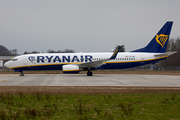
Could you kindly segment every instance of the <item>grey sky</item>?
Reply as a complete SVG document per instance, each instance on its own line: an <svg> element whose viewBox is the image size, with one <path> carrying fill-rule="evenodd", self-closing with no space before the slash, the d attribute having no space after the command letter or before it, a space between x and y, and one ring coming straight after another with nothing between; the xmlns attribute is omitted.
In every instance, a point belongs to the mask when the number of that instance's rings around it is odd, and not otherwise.
<svg viewBox="0 0 180 120"><path fill-rule="evenodd" d="M170 38L176 38L180 36L180 1L178 0L0 0L0 44L5 46L9 49L18 49L18 53L22 53L25 51L31 51L35 50L40 52L44 51L45 53L49 49L57 50L72 49L79 53L81 51L86 52L102 52L109 51L117 45L125 45L126 51L129 51L143 47L149 43L149 42L165 23L165 22L169 20L174 22Z"/></svg>

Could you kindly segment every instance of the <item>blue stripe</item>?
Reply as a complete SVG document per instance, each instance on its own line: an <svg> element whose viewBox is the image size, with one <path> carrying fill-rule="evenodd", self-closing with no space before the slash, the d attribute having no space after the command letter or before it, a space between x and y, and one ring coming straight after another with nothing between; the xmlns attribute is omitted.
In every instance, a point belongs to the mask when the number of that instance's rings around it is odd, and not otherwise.
<svg viewBox="0 0 180 120"><path fill-rule="evenodd" d="M63 73L69 73L76 74L80 72L78 71L63 71Z"/></svg>

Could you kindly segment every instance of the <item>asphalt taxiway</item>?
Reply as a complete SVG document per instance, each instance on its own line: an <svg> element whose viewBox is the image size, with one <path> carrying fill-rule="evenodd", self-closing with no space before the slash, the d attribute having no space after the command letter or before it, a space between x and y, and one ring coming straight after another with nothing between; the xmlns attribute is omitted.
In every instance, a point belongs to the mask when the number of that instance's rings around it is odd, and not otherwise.
<svg viewBox="0 0 180 120"><path fill-rule="evenodd" d="M87 76L84 74L25 74L25 76L21 77L17 74L0 74L0 86L133 86L152 87L180 87L180 76L166 75L145 75L127 74L94 74L94 76Z"/></svg>

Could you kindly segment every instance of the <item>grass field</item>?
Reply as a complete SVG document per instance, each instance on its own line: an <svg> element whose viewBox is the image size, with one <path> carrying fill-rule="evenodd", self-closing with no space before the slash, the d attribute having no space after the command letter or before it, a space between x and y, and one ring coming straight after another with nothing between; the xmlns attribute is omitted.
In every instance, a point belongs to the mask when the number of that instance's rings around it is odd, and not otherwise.
<svg viewBox="0 0 180 120"><path fill-rule="evenodd" d="M62 95L42 94L36 93L29 95L25 95L20 92L18 95L6 95L0 94L0 118L3 119L58 119L67 120L72 119L72 120L76 119L83 120L93 119L102 120L106 119L110 120L129 119L142 119L142 120L146 119L150 120L151 119L160 119L175 120L180 118L180 95L174 94L170 95L162 94L124 94L102 95L74 95L76 94Z"/></svg>
<svg viewBox="0 0 180 120"><path fill-rule="evenodd" d="M20 87L16 86L12 87L5 86L0 88L0 118L3 119L47 119L76 120L89 120L87 119L105 120L103 119L112 120L127 119L132 120L157 119L178 120L180 117L180 88L159 88L125 87L27 87Z"/></svg>

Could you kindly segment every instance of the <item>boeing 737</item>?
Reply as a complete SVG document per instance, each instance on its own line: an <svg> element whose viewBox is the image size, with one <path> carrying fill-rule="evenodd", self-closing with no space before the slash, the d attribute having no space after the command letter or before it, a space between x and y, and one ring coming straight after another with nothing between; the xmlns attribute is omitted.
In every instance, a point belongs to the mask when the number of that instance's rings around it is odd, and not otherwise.
<svg viewBox="0 0 180 120"><path fill-rule="evenodd" d="M78 73L81 71L87 71L87 76L92 76L92 70L105 69L122 69L140 66L148 64L153 64L161 60L167 59L166 58L170 55L176 53L174 52L166 52L166 48L168 43L169 37L171 30L173 22L169 21L165 23L165 24L160 30L154 37L147 46L143 47L143 48L128 52L124 52L118 53L119 49L118 47L113 53L108 52L104 53L50 53L30 54L22 55L15 57L9 61L5 63L5 67L12 69L16 72L20 72L20 76L24 76L24 75L23 71L30 70L62 70L64 74L65 73Z"/></svg>

